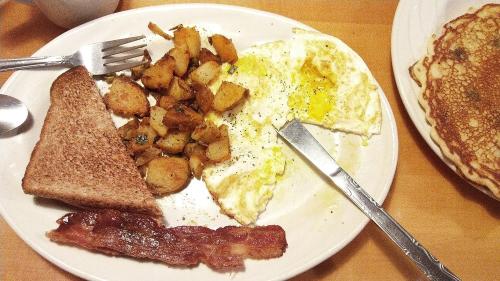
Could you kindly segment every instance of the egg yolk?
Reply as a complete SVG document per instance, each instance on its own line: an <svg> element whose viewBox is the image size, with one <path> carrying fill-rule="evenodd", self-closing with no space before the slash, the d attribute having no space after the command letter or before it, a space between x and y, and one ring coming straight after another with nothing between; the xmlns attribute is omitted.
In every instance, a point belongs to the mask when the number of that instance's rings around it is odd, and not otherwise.
<svg viewBox="0 0 500 281"><path fill-rule="evenodd" d="M288 99L288 104L291 109L297 113L306 112L309 119L321 122L333 108L335 101L334 97L330 93L331 89L334 89L335 85L331 80L321 74L309 59L306 61L299 71L292 74L292 82L296 85L298 85L295 91L291 93Z"/></svg>

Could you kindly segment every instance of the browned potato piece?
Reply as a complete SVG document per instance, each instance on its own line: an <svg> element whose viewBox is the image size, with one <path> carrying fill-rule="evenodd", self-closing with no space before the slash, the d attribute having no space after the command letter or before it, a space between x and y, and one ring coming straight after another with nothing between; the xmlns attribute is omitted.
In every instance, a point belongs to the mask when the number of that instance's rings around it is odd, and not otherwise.
<svg viewBox="0 0 500 281"><path fill-rule="evenodd" d="M176 104L168 109L164 117L163 122L168 128L177 128L183 131L187 131L192 130L203 122L203 118L200 114L189 107L182 104Z"/></svg>
<svg viewBox="0 0 500 281"><path fill-rule="evenodd" d="M128 145L129 150L135 154L139 152L145 151L147 149L152 146L157 135L156 131L147 124L144 124L144 122L142 122L139 127L135 132L136 132L135 136L131 139Z"/></svg>
<svg viewBox="0 0 500 281"><path fill-rule="evenodd" d="M209 49L203 48L200 50L199 57L200 64L202 64L209 61L214 61L220 64L221 62L220 58L216 55L212 53Z"/></svg>
<svg viewBox="0 0 500 281"><path fill-rule="evenodd" d="M136 157L135 162L136 166L141 166L147 164L147 163L160 155L162 151L158 148L154 147L150 147L146 149L146 150Z"/></svg>
<svg viewBox="0 0 500 281"><path fill-rule="evenodd" d="M208 158L206 156L206 147L203 146L197 143L187 143L184 149L184 154L189 157L193 156L194 155L198 156L201 160L203 162L207 162L208 160Z"/></svg>
<svg viewBox="0 0 500 281"><path fill-rule="evenodd" d="M143 88L129 78L120 76L114 79L109 92L104 97L104 101L107 107L111 109L116 114L125 117L130 117L135 115L139 116L143 116L147 114L149 109L149 103L147 99L146 94Z"/></svg>
<svg viewBox="0 0 500 281"><path fill-rule="evenodd" d="M206 155L208 159L214 162L221 162L230 159L230 148L229 139L227 138L222 138L219 140L209 144L206 151Z"/></svg>
<svg viewBox="0 0 500 281"><path fill-rule="evenodd" d="M173 41L175 47L187 50L189 52L190 58L198 58L201 46L201 40L200 36L198 32L194 27L190 28L186 27L180 27L174 31L174 36Z"/></svg>
<svg viewBox="0 0 500 281"><path fill-rule="evenodd" d="M203 85L195 83L193 86L193 88L195 95L196 102L203 113L208 113L211 109L214 97L214 96L209 88Z"/></svg>
<svg viewBox="0 0 500 281"><path fill-rule="evenodd" d="M151 58L149 53L147 49L144 50L143 60L145 63L141 65L131 68L131 75L133 80L137 80L141 78L145 70L150 67L152 59Z"/></svg>
<svg viewBox="0 0 500 281"><path fill-rule="evenodd" d="M170 35L164 32L159 26L152 22L149 22L148 27L153 33L161 36L167 40L171 40L173 37Z"/></svg>
<svg viewBox="0 0 500 281"><path fill-rule="evenodd" d="M207 85L213 80L218 77L218 76L220 72L220 65L216 62L212 61L208 61L201 65L189 74L189 78L190 77L192 81L205 85Z"/></svg>
<svg viewBox="0 0 500 281"><path fill-rule="evenodd" d="M130 140L135 137L136 133L135 130L139 127L139 123L138 119L134 118L119 128L117 130L118 134L122 140Z"/></svg>
<svg viewBox="0 0 500 281"><path fill-rule="evenodd" d="M171 96L167 95L161 95L158 101L158 105L163 108L166 109L168 109L173 106L177 103L177 100Z"/></svg>
<svg viewBox="0 0 500 281"><path fill-rule="evenodd" d="M156 145L164 151L168 153L174 154L182 152L184 150L185 146L188 142L190 137L190 133L189 132L179 131L172 131L167 134L167 135L160 139L156 142Z"/></svg>
<svg viewBox="0 0 500 281"><path fill-rule="evenodd" d="M167 110L163 108L158 106L154 106L150 108L150 126L162 137L166 135L167 133L168 128L163 124L163 118Z"/></svg>
<svg viewBox="0 0 500 281"><path fill-rule="evenodd" d="M228 130L228 126L225 124L223 124L218 127L218 128L221 134L221 138L229 138Z"/></svg>
<svg viewBox="0 0 500 281"><path fill-rule="evenodd" d="M213 101L213 108L217 111L222 112L230 109L235 107L239 103L243 100L244 97L248 94L248 90L241 86L227 81L223 81L216 94Z"/></svg>
<svg viewBox="0 0 500 281"><path fill-rule="evenodd" d="M218 34L212 35L214 36L209 37L209 42L213 45L216 50L217 53L221 60L221 62L228 62L232 64L236 62L238 58L235 46L234 45L231 40L222 35Z"/></svg>
<svg viewBox="0 0 500 281"><path fill-rule="evenodd" d="M174 71L176 75L180 77L184 75L188 69L190 56L189 51L183 48L172 48L168 53L168 55L172 56L175 60L176 63Z"/></svg>
<svg viewBox="0 0 500 281"><path fill-rule="evenodd" d="M214 123L210 121L206 121L206 122L195 128L191 135L191 138L201 143L206 145L216 141L221 138L221 133L217 127Z"/></svg>
<svg viewBox="0 0 500 281"><path fill-rule="evenodd" d="M156 195L162 195L178 191L187 185L190 175L189 165L186 159L178 157L159 157L152 160L148 163L148 167L146 179L146 182L151 189L152 193Z"/></svg>
<svg viewBox="0 0 500 281"><path fill-rule="evenodd" d="M189 158L189 167L193 176L199 179L201 178L204 167L204 164L199 155L194 155Z"/></svg>
<svg viewBox="0 0 500 281"><path fill-rule="evenodd" d="M194 94L189 85L183 80L175 76L171 83L170 87L168 91L168 95L172 97L176 100L179 101L192 99L194 96Z"/></svg>
<svg viewBox="0 0 500 281"><path fill-rule="evenodd" d="M173 73L175 68L175 60L173 57L166 55L156 62L156 63L145 70L141 79L142 82L146 88L153 90L157 90L168 89L170 82L173 77Z"/></svg>

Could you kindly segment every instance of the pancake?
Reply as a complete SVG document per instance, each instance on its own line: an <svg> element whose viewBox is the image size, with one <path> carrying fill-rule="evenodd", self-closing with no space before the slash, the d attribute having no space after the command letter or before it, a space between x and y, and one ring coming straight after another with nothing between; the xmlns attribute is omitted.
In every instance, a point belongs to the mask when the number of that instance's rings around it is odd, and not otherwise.
<svg viewBox="0 0 500 281"><path fill-rule="evenodd" d="M419 101L426 113L427 120L432 127L431 137L439 146L445 157L455 165L459 173L476 187L496 199L500 200L500 55L500 4L488 4L473 13L466 14L444 25L442 35L432 42L429 48L428 55L410 67L410 75L422 89Z"/></svg>

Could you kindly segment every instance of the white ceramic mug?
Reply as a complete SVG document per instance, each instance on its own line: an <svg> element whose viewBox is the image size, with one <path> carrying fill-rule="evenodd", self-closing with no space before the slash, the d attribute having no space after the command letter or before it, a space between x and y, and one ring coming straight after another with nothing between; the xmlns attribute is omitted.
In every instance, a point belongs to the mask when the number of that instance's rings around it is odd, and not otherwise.
<svg viewBox="0 0 500 281"><path fill-rule="evenodd" d="M94 19L114 12L118 6L119 0L23 0L24 3L34 3L42 12L46 17L59 26L66 28L71 28Z"/></svg>

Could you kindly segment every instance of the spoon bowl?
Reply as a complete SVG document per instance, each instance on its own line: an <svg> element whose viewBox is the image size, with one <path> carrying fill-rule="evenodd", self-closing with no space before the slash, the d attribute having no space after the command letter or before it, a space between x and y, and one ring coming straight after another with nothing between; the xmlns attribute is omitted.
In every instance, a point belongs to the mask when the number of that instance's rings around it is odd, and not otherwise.
<svg viewBox="0 0 500 281"><path fill-rule="evenodd" d="M13 97L6 95L0 94L0 135L10 131L17 128L23 124L26 120L28 116L28 110L26 106L19 100Z"/></svg>

